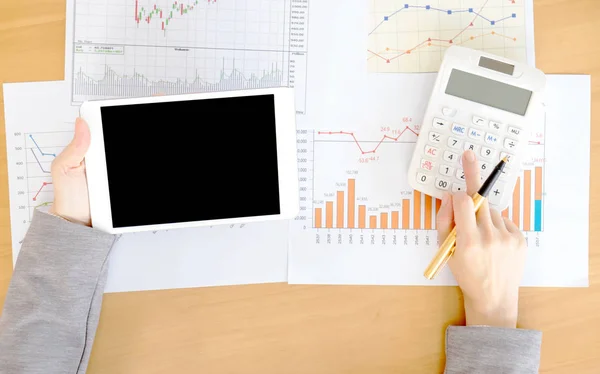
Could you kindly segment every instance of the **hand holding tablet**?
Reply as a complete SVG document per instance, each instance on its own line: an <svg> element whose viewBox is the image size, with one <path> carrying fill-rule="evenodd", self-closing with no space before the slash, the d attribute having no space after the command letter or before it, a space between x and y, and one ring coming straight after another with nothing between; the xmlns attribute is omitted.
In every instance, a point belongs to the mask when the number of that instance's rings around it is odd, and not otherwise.
<svg viewBox="0 0 600 374"><path fill-rule="evenodd" d="M91 143L86 156L87 177L92 225L104 231L114 233L260 221L278 219L292 219L298 212L298 184L296 158L294 91L286 88L85 102L80 109L81 115L90 125Z"/></svg>

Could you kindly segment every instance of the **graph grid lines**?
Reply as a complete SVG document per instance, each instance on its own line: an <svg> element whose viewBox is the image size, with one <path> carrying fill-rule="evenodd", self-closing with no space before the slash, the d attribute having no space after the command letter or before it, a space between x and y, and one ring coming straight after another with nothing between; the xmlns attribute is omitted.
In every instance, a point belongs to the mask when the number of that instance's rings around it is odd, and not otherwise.
<svg viewBox="0 0 600 374"><path fill-rule="evenodd" d="M26 208L29 210L29 220L32 220L34 209L44 206L48 206L52 204L54 197L53 182L51 176L51 167L52 163L57 156L71 140L73 133L72 131L54 131L50 132L35 132L23 134L23 146L25 169L25 180L27 188L24 192L27 200Z"/></svg>
<svg viewBox="0 0 600 374"><path fill-rule="evenodd" d="M371 0L370 26L367 36L368 40L367 57L369 72L430 72L437 71L446 48L452 45L462 45L521 61L526 62L527 58L525 44L525 7L522 0L459 0L450 2L443 0ZM449 4L454 6L460 2L460 7L448 7Z"/></svg>
<svg viewBox="0 0 600 374"><path fill-rule="evenodd" d="M363 140L356 131L312 131L313 167L309 178L312 182L312 203L310 207L310 227L317 230L434 230L436 226L436 216L441 204L440 200L414 190L406 182L406 171L400 166L408 163L397 161L410 159L418 132L411 125L392 129L393 133L385 133L378 139ZM510 206L503 211L502 215L509 218L524 232L543 232L544 172L543 157L536 157L524 164L524 169L516 182ZM530 145L534 153L544 150L544 144L536 141Z"/></svg>
<svg viewBox="0 0 600 374"><path fill-rule="evenodd" d="M159 94L179 94L277 87L294 87L297 92L297 109L300 114L305 113L308 15L308 0L265 0L256 3L250 0L243 6L232 0L76 0L72 53L72 103L78 103L91 99L145 96Z"/></svg>

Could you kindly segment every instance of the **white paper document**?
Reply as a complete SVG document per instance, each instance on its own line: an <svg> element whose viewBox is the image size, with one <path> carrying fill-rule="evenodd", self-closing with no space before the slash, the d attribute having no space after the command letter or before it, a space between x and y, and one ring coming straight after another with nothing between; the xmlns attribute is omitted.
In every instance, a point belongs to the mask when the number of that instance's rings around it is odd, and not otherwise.
<svg viewBox="0 0 600 374"><path fill-rule="evenodd" d="M468 9L486 6L479 14L485 17L493 11L493 19L501 19L500 14L504 6L521 8L525 15L524 29L520 13L503 21L505 26L515 23L516 28L509 31L526 34L526 42L513 49L492 50L481 44L479 50L516 57L513 53L525 50L528 57L533 55L531 2L502 3L498 1L434 2L336 0L311 3L309 37L311 56L308 66L307 103L306 115L297 118L300 131L298 143L302 212L293 224L289 264L289 283L434 285L455 284L447 269L433 281L427 281L422 274L437 248L435 217L437 201L416 193L408 186L406 174L416 138L435 78L435 73L403 74L378 73L371 69L368 54L374 6L379 7L378 16L389 16L379 28L396 26L397 44L408 34L397 30L404 28L415 31L420 21L431 11L446 22L440 25L455 33L461 31L459 22L452 26L451 17L427 6L443 9L467 9L457 20L473 16ZM540 123L531 132L530 152L515 198L519 201L505 213L516 220L527 236L530 249L524 284L540 286L583 286L587 284L588 229L589 109L589 77L549 77L546 124ZM395 61L429 63L442 58L445 47L427 46L398 57ZM565 183L562 175L566 169L580 177L579 191L557 188ZM466 41L461 36L474 30L470 26L459 38L465 47L484 41L479 38ZM569 140L582 142L571 159L563 157L574 150ZM412 12L411 22L398 23L402 12ZM578 130L567 134L563 129L565 120ZM476 29L487 28L482 17L477 17ZM565 222L562 209L572 209L569 221ZM577 203L564 203L567 195L569 199L576 194ZM495 35L489 37L494 44L498 40ZM573 248L567 256L563 248ZM389 17L408 3L408 7ZM579 103L575 108L565 103Z"/></svg>
<svg viewBox="0 0 600 374"><path fill-rule="evenodd" d="M222 91L283 86L296 88L296 111L303 114L306 107L306 67L308 59L308 45L307 41L309 0L162 0L67 0L65 79L70 82L70 100L75 103L92 99Z"/></svg>
<svg viewBox="0 0 600 374"><path fill-rule="evenodd" d="M371 94L378 99L364 102L374 108L380 99L390 104L390 95L397 104L393 106L396 117L383 122L377 115L373 120L336 122L336 126L302 130L300 146L302 193L304 208L300 219L293 223L289 265L289 283L345 284L442 285L456 284L447 268L433 281L426 280L422 274L438 247L435 222L438 201L413 191L408 185L406 174L432 82L430 78L423 78L420 83L405 80L387 88L386 95L380 95L384 87L372 82L364 88L377 87ZM590 76L549 76L546 91L546 120L531 129L528 152L510 207L503 213L516 223L525 234L528 244L528 255L523 286L588 286L588 237L590 109Z"/></svg>
<svg viewBox="0 0 600 374"><path fill-rule="evenodd" d="M274 282L285 282L287 278L288 223L284 221L244 225L222 226L129 234L120 236L111 252L108 282L105 291L115 292ZM16 261L21 244L30 222L34 209L50 205L53 200L53 188L50 172L51 162L71 140L74 120L78 114L78 107L70 105L68 82L41 82L34 83L4 84L5 111L13 261ZM201 209L201 201L210 196L190 196L190 209ZM151 158L144 156L142 162L152 162ZM133 153L131 164L139 161ZM136 186L131 191L134 199ZM201 170L195 170L191 172L201 174ZM155 157L161 157L159 149ZM181 181L182 186L189 182Z"/></svg>

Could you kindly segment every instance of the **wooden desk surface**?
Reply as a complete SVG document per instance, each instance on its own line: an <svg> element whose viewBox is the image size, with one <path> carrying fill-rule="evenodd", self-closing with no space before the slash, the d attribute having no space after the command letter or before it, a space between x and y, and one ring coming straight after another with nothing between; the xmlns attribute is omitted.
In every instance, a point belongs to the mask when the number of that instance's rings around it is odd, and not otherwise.
<svg viewBox="0 0 600 374"><path fill-rule="evenodd" d="M274 284L106 295L88 373L275 373L434 373L443 371L443 332L446 325L464 322L460 291L453 287L372 287L294 286ZM590 204L590 289L523 289L521 299L520 324L544 331L541 371L551 373L597 373L600 367L600 195L592 193ZM547 73L573 73L592 74L592 171L600 159L600 134L594 127L600 124L600 0L535 0L535 30L537 65ZM65 7L64 0L32 0L26 3L13 1L0 1L0 82L63 80ZM12 269L4 128L2 119L0 135L0 307L4 300ZM598 191L600 173L592 172L591 191ZM0 114L3 107L0 93Z"/></svg>

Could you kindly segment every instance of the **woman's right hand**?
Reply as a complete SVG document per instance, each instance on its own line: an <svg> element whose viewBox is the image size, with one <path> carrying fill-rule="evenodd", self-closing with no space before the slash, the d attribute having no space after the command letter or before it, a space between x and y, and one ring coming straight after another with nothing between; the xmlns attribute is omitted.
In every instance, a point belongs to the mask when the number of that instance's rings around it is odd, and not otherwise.
<svg viewBox="0 0 600 374"><path fill-rule="evenodd" d="M462 163L467 184L467 193L463 192L445 196L437 216L438 235L440 242L446 237L455 223L457 235L455 252L449 262L449 266L458 284L463 292L467 325L483 325L516 328L517 321L519 288L523 273L527 246L523 235L515 224L495 210L490 208L486 200L476 215L471 197L479 189L481 182L478 163L472 150L463 154Z"/></svg>

